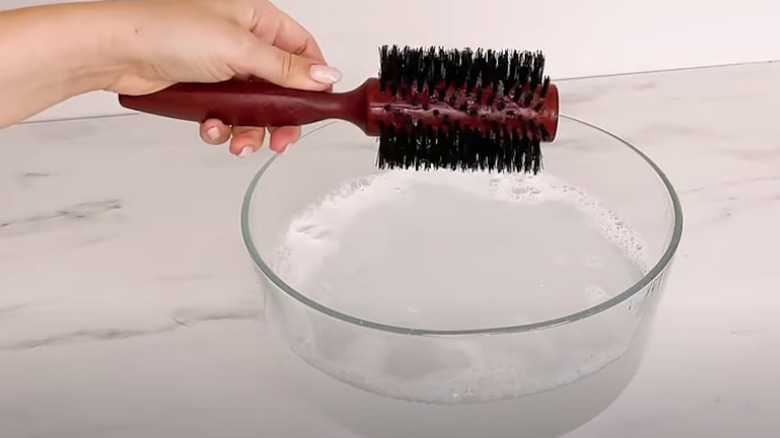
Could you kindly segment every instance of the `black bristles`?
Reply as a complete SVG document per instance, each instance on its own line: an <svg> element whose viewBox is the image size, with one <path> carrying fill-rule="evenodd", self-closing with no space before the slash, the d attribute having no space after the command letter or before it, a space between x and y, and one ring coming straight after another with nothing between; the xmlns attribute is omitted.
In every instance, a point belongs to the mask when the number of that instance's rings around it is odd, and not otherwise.
<svg viewBox="0 0 780 438"><path fill-rule="evenodd" d="M419 169L481 170L493 172L539 172L542 167L541 143L551 137L543 125L537 125L528 114L541 108L550 85L550 79L544 75L545 59L541 52L505 50L422 48L383 46L380 51L379 91L391 94L397 102L389 104L414 117L408 118L389 111L379 131L379 151L377 166L383 169Z"/></svg>
<svg viewBox="0 0 780 438"><path fill-rule="evenodd" d="M495 90L501 88L501 95L514 97L516 102L520 97L520 92L524 85L528 85L532 91L541 85L545 84L548 79L544 77L545 57L541 52L478 49L474 52L470 49L416 48L393 46L386 46L380 48L380 91L394 93L412 91L421 92L427 85L428 91L436 88L441 84L455 89L466 88L468 92L474 92L477 87L482 88L491 87Z"/></svg>
<svg viewBox="0 0 780 438"><path fill-rule="evenodd" d="M496 128L485 133L469 128L459 128L455 125L449 128L436 128L419 123L403 127L392 125L381 128L379 140L379 150L377 165L380 169L416 169L483 170L497 172L529 172L538 173L541 169L541 152L540 141L522 134L515 134L506 129Z"/></svg>

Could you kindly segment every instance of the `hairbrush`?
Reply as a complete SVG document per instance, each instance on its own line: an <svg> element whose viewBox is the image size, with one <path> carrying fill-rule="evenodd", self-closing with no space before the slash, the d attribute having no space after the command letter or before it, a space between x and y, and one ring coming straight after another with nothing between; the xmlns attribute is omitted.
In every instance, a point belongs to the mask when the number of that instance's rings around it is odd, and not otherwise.
<svg viewBox="0 0 780 438"><path fill-rule="evenodd" d="M122 107L160 116L198 122L213 118L229 125L266 127L301 126L328 119L341 119L356 125L368 136L378 137L377 167L390 168L484 170L502 172L538 172L542 166L541 142L553 142L557 132L559 113L558 89L544 74L545 57L541 52L430 48L383 46L380 50L380 68L378 77L368 79L356 89L342 93L328 93L284 88L256 78L245 81L233 80L213 84L179 83L155 93L141 96L119 95Z"/></svg>

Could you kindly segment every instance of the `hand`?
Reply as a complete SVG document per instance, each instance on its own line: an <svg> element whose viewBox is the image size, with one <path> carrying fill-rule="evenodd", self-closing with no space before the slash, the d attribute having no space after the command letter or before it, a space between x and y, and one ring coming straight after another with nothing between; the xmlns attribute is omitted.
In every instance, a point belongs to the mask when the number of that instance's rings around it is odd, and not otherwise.
<svg viewBox="0 0 780 438"><path fill-rule="evenodd" d="M123 14L134 26L131 46L132 59L127 70L107 90L121 94L140 95L158 91L178 82L219 82L234 78L259 77L281 86L300 89L329 92L341 76L338 71L328 66L315 40L303 27L266 0L142 0L125 4ZM229 152L239 156L245 156L258 150L264 142L267 129L237 126L229 127L218 120L206 120L200 127L201 138L209 144L218 145L230 141ZM273 151L282 152L300 137L300 127L281 127L270 129L270 147Z"/></svg>

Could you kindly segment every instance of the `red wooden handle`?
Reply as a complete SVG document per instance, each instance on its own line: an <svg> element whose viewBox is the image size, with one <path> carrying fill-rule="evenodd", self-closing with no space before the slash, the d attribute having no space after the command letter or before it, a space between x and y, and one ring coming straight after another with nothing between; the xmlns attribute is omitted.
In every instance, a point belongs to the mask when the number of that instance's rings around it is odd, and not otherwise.
<svg viewBox="0 0 780 438"><path fill-rule="evenodd" d="M335 118L351 120L357 116L366 117L366 108L350 93L339 94L284 88L261 80L243 81L230 80L225 82L209 84L193 83L179 83L156 93L140 96L119 95L120 105L126 108L160 116L197 122L202 122L208 119L217 119L228 125L239 126L273 127L282 126L298 126Z"/></svg>

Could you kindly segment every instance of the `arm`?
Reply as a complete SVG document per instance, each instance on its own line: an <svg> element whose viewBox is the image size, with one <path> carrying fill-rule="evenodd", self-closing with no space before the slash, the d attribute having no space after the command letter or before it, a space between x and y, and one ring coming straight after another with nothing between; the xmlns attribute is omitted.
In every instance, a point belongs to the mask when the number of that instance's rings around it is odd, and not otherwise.
<svg viewBox="0 0 780 438"><path fill-rule="evenodd" d="M105 25L105 20L98 17L110 13L111 4L77 4L49 5L0 12L0 57L3 61L0 68L0 128L28 118L49 107L77 95L92 91L105 89L120 76L123 68L120 61L113 56L108 48L112 46L121 31Z"/></svg>
<svg viewBox="0 0 780 438"><path fill-rule="evenodd" d="M338 71L328 67L313 37L301 26L266 0L134 0L130 1L101 1L40 6L0 12L0 129L34 115L58 103L80 94L100 90L133 95L152 93L178 82L218 82L236 77L255 76L285 87L327 92L340 77ZM206 143L221 144L231 139L230 150L236 156L255 151L263 144L266 129L250 127L229 127L216 120L207 120L200 126L200 135ZM300 127L283 127L271 131L271 149L281 152L300 135Z"/></svg>

